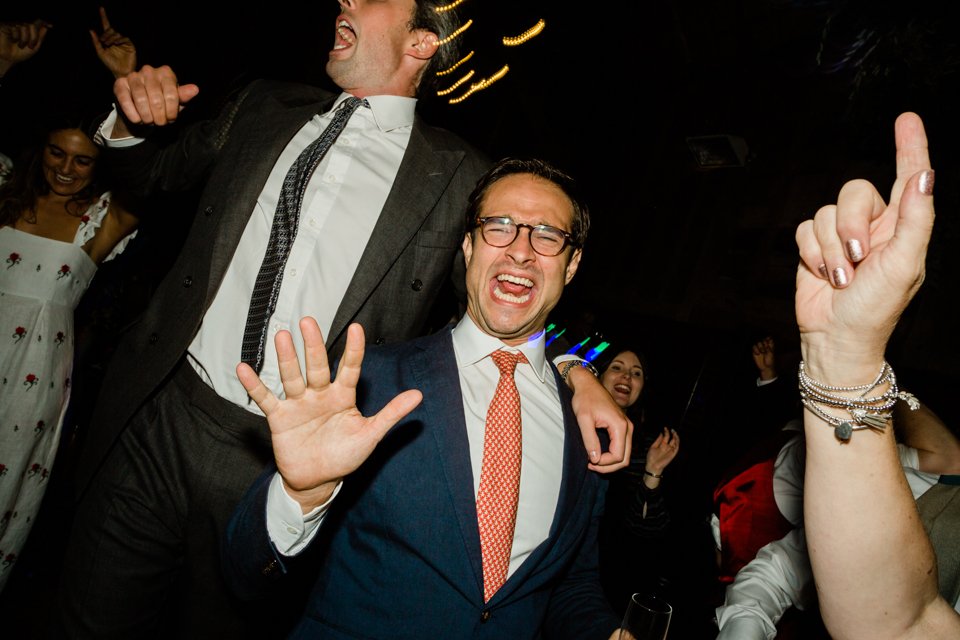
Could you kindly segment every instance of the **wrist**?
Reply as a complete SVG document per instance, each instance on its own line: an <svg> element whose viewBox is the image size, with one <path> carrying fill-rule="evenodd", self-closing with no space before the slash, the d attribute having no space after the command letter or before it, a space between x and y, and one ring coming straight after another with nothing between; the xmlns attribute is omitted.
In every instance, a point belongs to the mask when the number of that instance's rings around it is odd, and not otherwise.
<svg viewBox="0 0 960 640"><path fill-rule="evenodd" d="M586 375L589 379L597 380L599 375L595 367L590 363L584 360L569 360L558 364L558 370L562 380L574 391L578 380L584 380Z"/></svg>
<svg viewBox="0 0 960 640"><path fill-rule="evenodd" d="M801 337L801 356L808 374L812 377L831 385L840 386L858 385L870 381L884 363L884 344L876 345L867 345L841 340L818 340Z"/></svg>
<svg viewBox="0 0 960 640"><path fill-rule="evenodd" d="M643 472L645 476L646 476L658 479L662 479L663 475L663 469L655 472L650 470L649 468L645 468Z"/></svg>
<svg viewBox="0 0 960 640"><path fill-rule="evenodd" d="M301 490L295 489L283 478L283 487L287 494L300 505L303 513L306 514L327 503L333 495L340 481L330 481L313 488Z"/></svg>

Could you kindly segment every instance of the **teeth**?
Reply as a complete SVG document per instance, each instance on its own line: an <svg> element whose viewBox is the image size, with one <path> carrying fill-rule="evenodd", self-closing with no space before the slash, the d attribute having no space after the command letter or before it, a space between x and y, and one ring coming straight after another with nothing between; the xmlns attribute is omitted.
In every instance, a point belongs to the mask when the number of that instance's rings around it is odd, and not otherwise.
<svg viewBox="0 0 960 640"><path fill-rule="evenodd" d="M72 183L74 180L74 178L60 175L61 174L55 174L55 177L58 182L67 183Z"/></svg>
<svg viewBox="0 0 960 640"><path fill-rule="evenodd" d="M619 385L615 385L615 389L620 392L623 393L629 393L630 389L629 386L623 385L617 384Z"/></svg>
<svg viewBox="0 0 960 640"><path fill-rule="evenodd" d="M497 276L498 281L505 281L524 286L532 288L535 284L530 279L514 276L507 274L501 274Z"/></svg>
<svg viewBox="0 0 960 640"><path fill-rule="evenodd" d="M493 294L497 298L508 302L519 303L524 303L531 297L529 292L521 296L516 296L502 291L498 288L495 288Z"/></svg>

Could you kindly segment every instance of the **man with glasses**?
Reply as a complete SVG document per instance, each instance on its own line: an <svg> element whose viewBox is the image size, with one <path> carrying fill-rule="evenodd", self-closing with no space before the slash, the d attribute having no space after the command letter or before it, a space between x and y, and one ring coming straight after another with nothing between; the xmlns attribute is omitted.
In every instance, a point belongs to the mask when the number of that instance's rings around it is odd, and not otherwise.
<svg viewBox="0 0 960 640"><path fill-rule="evenodd" d="M586 469L586 458L570 406L570 394L544 354L544 322L577 270L590 217L570 177L542 161L505 159L484 175L468 200L468 230L462 245L467 267L467 311L459 323L432 336L364 351L363 329L353 324L333 383L320 331L312 317L300 321L305 347L305 380L289 333L281 332L275 341L286 399L277 399L246 363L239 366L237 376L269 421L277 467L254 484L232 517L224 547L224 573L240 598L257 600L308 571L317 571L310 602L291 638L539 638L601 639L618 637L618 621L603 595L598 576L597 543L600 477ZM311 556L319 561L319 569L308 567Z"/></svg>

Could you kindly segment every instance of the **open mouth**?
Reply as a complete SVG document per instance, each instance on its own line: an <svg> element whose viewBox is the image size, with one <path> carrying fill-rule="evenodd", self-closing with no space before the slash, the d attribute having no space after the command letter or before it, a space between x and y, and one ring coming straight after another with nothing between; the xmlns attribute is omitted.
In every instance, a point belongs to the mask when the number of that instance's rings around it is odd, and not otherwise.
<svg viewBox="0 0 960 640"><path fill-rule="evenodd" d="M337 24L336 32L337 36L335 40L334 50L340 50L348 48L354 45L356 41L356 34L351 24L345 18L339 18Z"/></svg>
<svg viewBox="0 0 960 640"><path fill-rule="evenodd" d="M508 274L498 274L496 277L496 282L493 288L493 295L498 299L507 302L520 304L526 302L530 299L531 291L534 285L533 281L528 278L521 277Z"/></svg>
<svg viewBox="0 0 960 640"><path fill-rule="evenodd" d="M631 390L629 385L623 384L618 384L614 385L615 392L616 391L625 395L629 395Z"/></svg>

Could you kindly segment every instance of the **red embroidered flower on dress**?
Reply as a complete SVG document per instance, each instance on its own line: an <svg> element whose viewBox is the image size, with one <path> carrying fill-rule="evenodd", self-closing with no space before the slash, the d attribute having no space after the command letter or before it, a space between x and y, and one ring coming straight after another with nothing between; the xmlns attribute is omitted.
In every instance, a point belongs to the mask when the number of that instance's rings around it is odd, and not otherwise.
<svg viewBox="0 0 960 640"><path fill-rule="evenodd" d="M61 266L61 267L58 273L57 278L58 280L69 275L71 270L69 265L65 264Z"/></svg>
<svg viewBox="0 0 960 640"><path fill-rule="evenodd" d="M25 328L21 326L17 326L12 336L15 342L18 343L24 338L26 337L27 332Z"/></svg>
<svg viewBox="0 0 960 640"><path fill-rule="evenodd" d="M6 260L9 269L10 268L18 264L21 262L21 255L13 251Z"/></svg>
<svg viewBox="0 0 960 640"><path fill-rule="evenodd" d="M90 216L86 214L85 214L80 217L81 222L80 227L81 228L86 225L89 221L90 220Z"/></svg>
<svg viewBox="0 0 960 640"><path fill-rule="evenodd" d="M31 373L32 374L27 374L23 383L29 389L35 387L39 383L39 379L36 375Z"/></svg>

